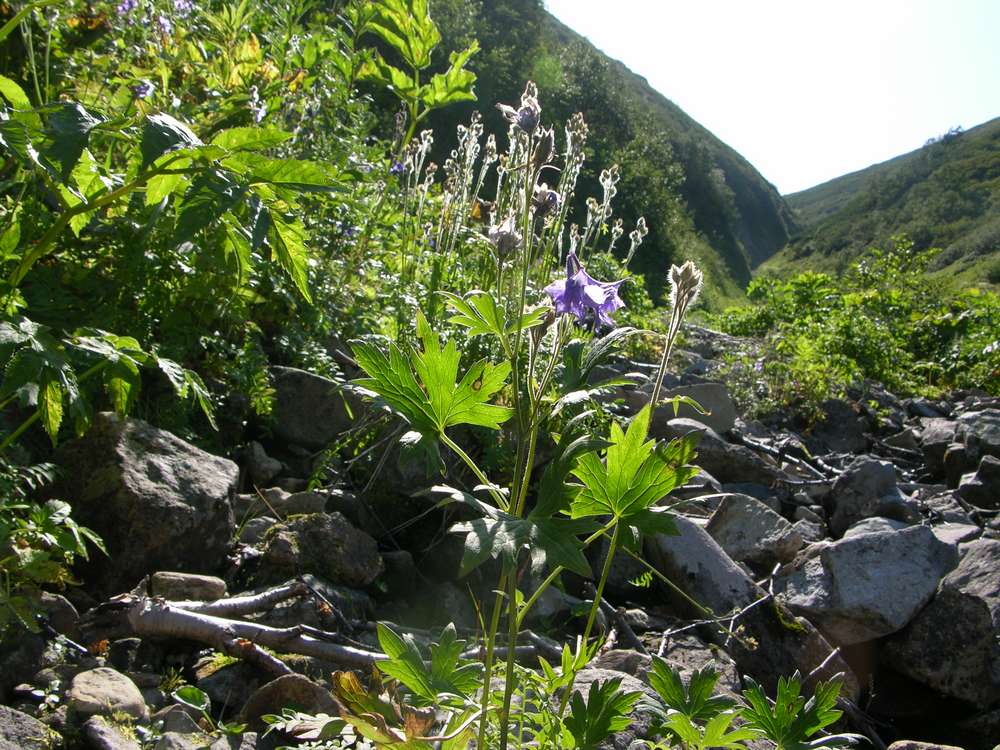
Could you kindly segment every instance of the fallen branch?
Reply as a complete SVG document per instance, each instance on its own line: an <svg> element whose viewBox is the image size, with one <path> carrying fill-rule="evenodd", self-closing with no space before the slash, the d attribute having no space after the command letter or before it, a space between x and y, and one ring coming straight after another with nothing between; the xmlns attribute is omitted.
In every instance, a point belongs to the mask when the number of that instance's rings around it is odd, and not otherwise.
<svg viewBox="0 0 1000 750"><path fill-rule="evenodd" d="M222 650L227 642L236 639L243 639L254 645L331 661L349 668L368 668L377 662L387 659L386 655L339 644L307 634L299 627L280 629L263 625L232 620L179 608L170 602L139 597L127 608L126 619L135 635L142 637L177 638L202 642ZM328 634L332 639L336 634Z"/></svg>
<svg viewBox="0 0 1000 750"><path fill-rule="evenodd" d="M234 597L207 602L201 601L169 601L171 607L194 613L224 617L238 617L250 614L269 611L277 604L290 599L310 593L310 588L302 582L296 581L272 588L255 595Z"/></svg>

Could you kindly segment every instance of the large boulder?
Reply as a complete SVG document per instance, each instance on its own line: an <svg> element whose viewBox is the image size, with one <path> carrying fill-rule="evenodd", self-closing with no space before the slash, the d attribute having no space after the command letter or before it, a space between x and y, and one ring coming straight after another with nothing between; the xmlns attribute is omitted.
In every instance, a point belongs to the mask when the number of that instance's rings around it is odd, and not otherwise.
<svg viewBox="0 0 1000 750"><path fill-rule="evenodd" d="M968 458L974 462L978 462L982 456L989 455L1000 458L1000 409L988 408L980 411L968 411L957 418L956 439L961 441L966 447Z"/></svg>
<svg viewBox="0 0 1000 750"><path fill-rule="evenodd" d="M687 404L681 403L676 411L671 403L657 408L652 421L668 421L673 418L691 418L699 421L720 434L727 432L734 427L737 416L736 407L725 385L713 382L709 382L666 389L663 393L663 400L675 397L684 397L692 399L698 403L706 413L702 413Z"/></svg>
<svg viewBox="0 0 1000 750"><path fill-rule="evenodd" d="M803 545L803 539L787 520L763 503L747 495L729 494L724 496L708 522L707 531L733 560L766 566L772 565L777 561L788 562Z"/></svg>
<svg viewBox="0 0 1000 750"><path fill-rule="evenodd" d="M273 413L273 435L279 440L312 449L324 448L351 425L362 407L359 397L335 381L297 368L274 366L271 371L275 393Z"/></svg>
<svg viewBox="0 0 1000 750"><path fill-rule="evenodd" d="M958 561L955 546L940 541L927 526L916 526L903 529L885 528L847 535L839 541L814 544L775 577L774 590L790 610L807 618L837 644L846 646L872 640L896 632L905 626L933 596L938 582Z"/></svg>
<svg viewBox="0 0 1000 750"><path fill-rule="evenodd" d="M56 744L53 740L58 738L45 724L33 717L9 707L0 705L0 750L49 750Z"/></svg>
<svg viewBox="0 0 1000 750"><path fill-rule="evenodd" d="M920 443L928 468L932 475L938 476L944 472L944 457L949 445L954 441L957 423L953 420L937 417L921 419L922 429L920 437Z"/></svg>
<svg viewBox="0 0 1000 750"><path fill-rule="evenodd" d="M961 498L971 504L982 508L993 509L1000 508L1000 458L984 454L976 471L963 476L959 482L958 493Z"/></svg>
<svg viewBox="0 0 1000 750"><path fill-rule="evenodd" d="M919 506L897 487L895 470L892 464L869 457L862 456L853 461L836 480L827 499L829 525L833 534L838 537L859 520L873 516L881 516L911 523L920 521Z"/></svg>
<svg viewBox="0 0 1000 750"><path fill-rule="evenodd" d="M77 714L81 716L124 714L135 719L146 720L149 716L149 710L139 689L130 678L113 669L104 666L78 673L73 679L68 694L68 705Z"/></svg>
<svg viewBox="0 0 1000 750"><path fill-rule="evenodd" d="M906 629L889 639L883 651L884 658L894 669L945 694L964 700L984 710L1000 702L1000 540L982 539L963 545L963 556L957 567L942 580L935 596Z"/></svg>
<svg viewBox="0 0 1000 750"><path fill-rule="evenodd" d="M277 582L306 573L311 573L332 582L354 587L363 587L373 582L383 570L384 566L374 538L352 526L341 513L318 513L296 516L274 526L266 533L261 564L261 582Z"/></svg>
<svg viewBox="0 0 1000 750"><path fill-rule="evenodd" d="M691 609L691 614L703 618L706 613L690 606L691 599L720 616L745 609L738 621L743 627L744 639L735 641L716 630L712 634L719 643L726 642L726 648L742 672L751 674L772 689L776 686L778 678L798 671L808 675L825 662L825 666L816 675L818 679L829 679L839 672L845 673L845 695L856 697L859 689L857 680L847 663L838 655L831 656L833 648L807 620L797 617L774 601L759 602L768 595L742 568L735 563L704 529L690 519L679 517L675 520L680 534L673 536L658 535L647 538L644 547L646 559L672 581L685 596L681 597L664 586L661 593L675 601L678 607Z"/></svg>
<svg viewBox="0 0 1000 750"><path fill-rule="evenodd" d="M684 417L670 420L664 424L651 424L650 433L652 437L671 439L695 432L701 435L697 450L698 454L697 461L698 465L721 483L739 482L752 482L768 486L781 476L780 470L772 463L766 460L745 446L729 443L714 430L702 422Z"/></svg>
<svg viewBox="0 0 1000 750"><path fill-rule="evenodd" d="M101 534L108 548L109 558L95 554L84 571L89 585L100 595L114 594L135 585L143 576L158 570L214 573L223 571L235 527L231 503L238 477L238 468L234 462L208 453L167 432L138 420L100 412L86 436L62 445L55 456L64 476L58 489L62 497L71 503L77 521Z"/></svg>

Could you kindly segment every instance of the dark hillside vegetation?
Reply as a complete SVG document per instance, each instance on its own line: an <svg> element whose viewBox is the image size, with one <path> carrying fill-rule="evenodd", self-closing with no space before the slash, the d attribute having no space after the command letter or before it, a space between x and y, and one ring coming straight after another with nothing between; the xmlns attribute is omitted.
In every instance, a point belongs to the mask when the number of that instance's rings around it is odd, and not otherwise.
<svg viewBox="0 0 1000 750"><path fill-rule="evenodd" d="M662 293L662 270L675 260L694 256L705 266L708 303L739 299L754 267L786 244L794 227L791 213L776 190L744 159L625 66L601 53L589 42L546 12L539 0L434 0L432 6L448 47L458 50L474 36L483 48L468 64L478 74L477 101L448 109L434 119L435 126L453 127L475 108L494 118L493 103L517 101L524 79L535 80L546 103L543 117L563 122L575 112L582 112L590 127L589 158L580 179L579 197L598 191L599 165L619 164L623 178L617 189L626 226L644 215L651 231L635 260L636 271L643 273L655 298Z"/></svg>
<svg viewBox="0 0 1000 750"><path fill-rule="evenodd" d="M1000 283L1000 117L966 131L956 130L929 141L922 148L786 197L803 229L779 255L765 265L764 270L782 273L791 270L843 270L869 246L882 246L894 235L907 234L917 250L940 248L941 252L929 268L971 283Z"/></svg>

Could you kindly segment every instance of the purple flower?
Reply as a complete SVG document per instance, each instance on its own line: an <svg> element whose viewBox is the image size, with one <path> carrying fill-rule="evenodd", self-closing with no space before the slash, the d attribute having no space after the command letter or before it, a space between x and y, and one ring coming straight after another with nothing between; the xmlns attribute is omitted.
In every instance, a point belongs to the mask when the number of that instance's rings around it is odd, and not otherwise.
<svg viewBox="0 0 1000 750"><path fill-rule="evenodd" d="M161 14L157 18L158 25L162 34L169 35L173 32L173 22L166 16Z"/></svg>
<svg viewBox="0 0 1000 750"><path fill-rule="evenodd" d="M625 305L618 295L618 289L625 279L614 282L604 282L598 281L589 276L580 263L574 251L570 251L566 260L566 279L556 281L546 287L545 292L552 298L557 314L573 314L581 323L585 320L588 310L593 311L595 330L601 326L614 326L611 314Z"/></svg>
<svg viewBox="0 0 1000 750"><path fill-rule="evenodd" d="M397 176L404 174L406 170L406 166L403 162L399 161L393 161L388 172L392 175Z"/></svg>
<svg viewBox="0 0 1000 750"><path fill-rule="evenodd" d="M138 0L121 0L116 6L116 11L120 16L124 16L128 15L138 7Z"/></svg>
<svg viewBox="0 0 1000 750"><path fill-rule="evenodd" d="M148 80L142 79L139 83L131 87L132 93L136 99L148 99L155 91L155 85Z"/></svg>
<svg viewBox="0 0 1000 750"><path fill-rule="evenodd" d="M195 5L193 0L174 0L174 8L176 13L182 18L187 17L194 9Z"/></svg>

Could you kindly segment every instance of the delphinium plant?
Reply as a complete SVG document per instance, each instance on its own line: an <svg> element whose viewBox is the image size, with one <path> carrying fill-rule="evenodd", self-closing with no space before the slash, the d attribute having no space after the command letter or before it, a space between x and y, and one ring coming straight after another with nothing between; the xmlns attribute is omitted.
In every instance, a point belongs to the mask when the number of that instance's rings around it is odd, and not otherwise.
<svg viewBox="0 0 1000 750"><path fill-rule="evenodd" d="M600 645L593 637L599 606L613 558L623 545L635 550L642 535L675 531L663 499L695 473L693 437L678 438L663 446L648 438L650 419L681 319L701 288L701 274L691 263L670 270L673 310L653 398L624 428L612 419L606 436L589 432L592 398L601 388L628 382L620 379L594 383L594 369L633 329L615 329L614 316L623 304L618 291L629 279L599 280L587 273L586 256L610 236L612 244L624 232L609 225L618 170L607 170L602 177L603 198L589 202L584 229L568 224L568 208L582 163L587 127L578 114L566 125L562 159L557 161L556 129L544 126L537 89L529 82L518 106L497 105L509 125L507 150L498 156L491 136L478 167L473 142L482 137L480 119L464 132L448 166L435 236L440 268L477 268L481 287L464 293L446 287L456 277L442 272L436 282L454 328L446 344L423 311L415 310L415 340L402 333L386 350L373 341L354 341L354 356L368 376L358 381L409 424L408 444L422 446L432 463L442 464L442 450L458 458L475 480L471 491L439 486L436 490L473 508L481 517L452 527L466 538L461 570L464 575L491 558L499 562L500 576L492 603L484 606L484 637L478 693L464 690L462 723L482 747L520 746L527 739L546 747L589 747L595 738L616 730L637 696L621 696L616 685L591 690L589 709L572 696L575 677ZM610 543L583 633L575 650L565 649L558 669L543 662L546 680L534 680L516 665L516 647L525 617L544 590L565 570L592 576L583 549L604 537ZM471 425L500 433L514 445L513 472L502 480L489 477L474 457L475 451L453 438L453 427ZM540 478L535 476L540 440L551 457ZM474 207L489 214L483 230L466 219ZM412 689L418 656L400 679ZM522 591L527 578L543 579L534 590ZM462 352L474 350L479 357L468 363ZM644 228L636 228L632 244L641 242ZM408 152L419 154L425 135ZM488 201L482 193L495 186Z"/></svg>

